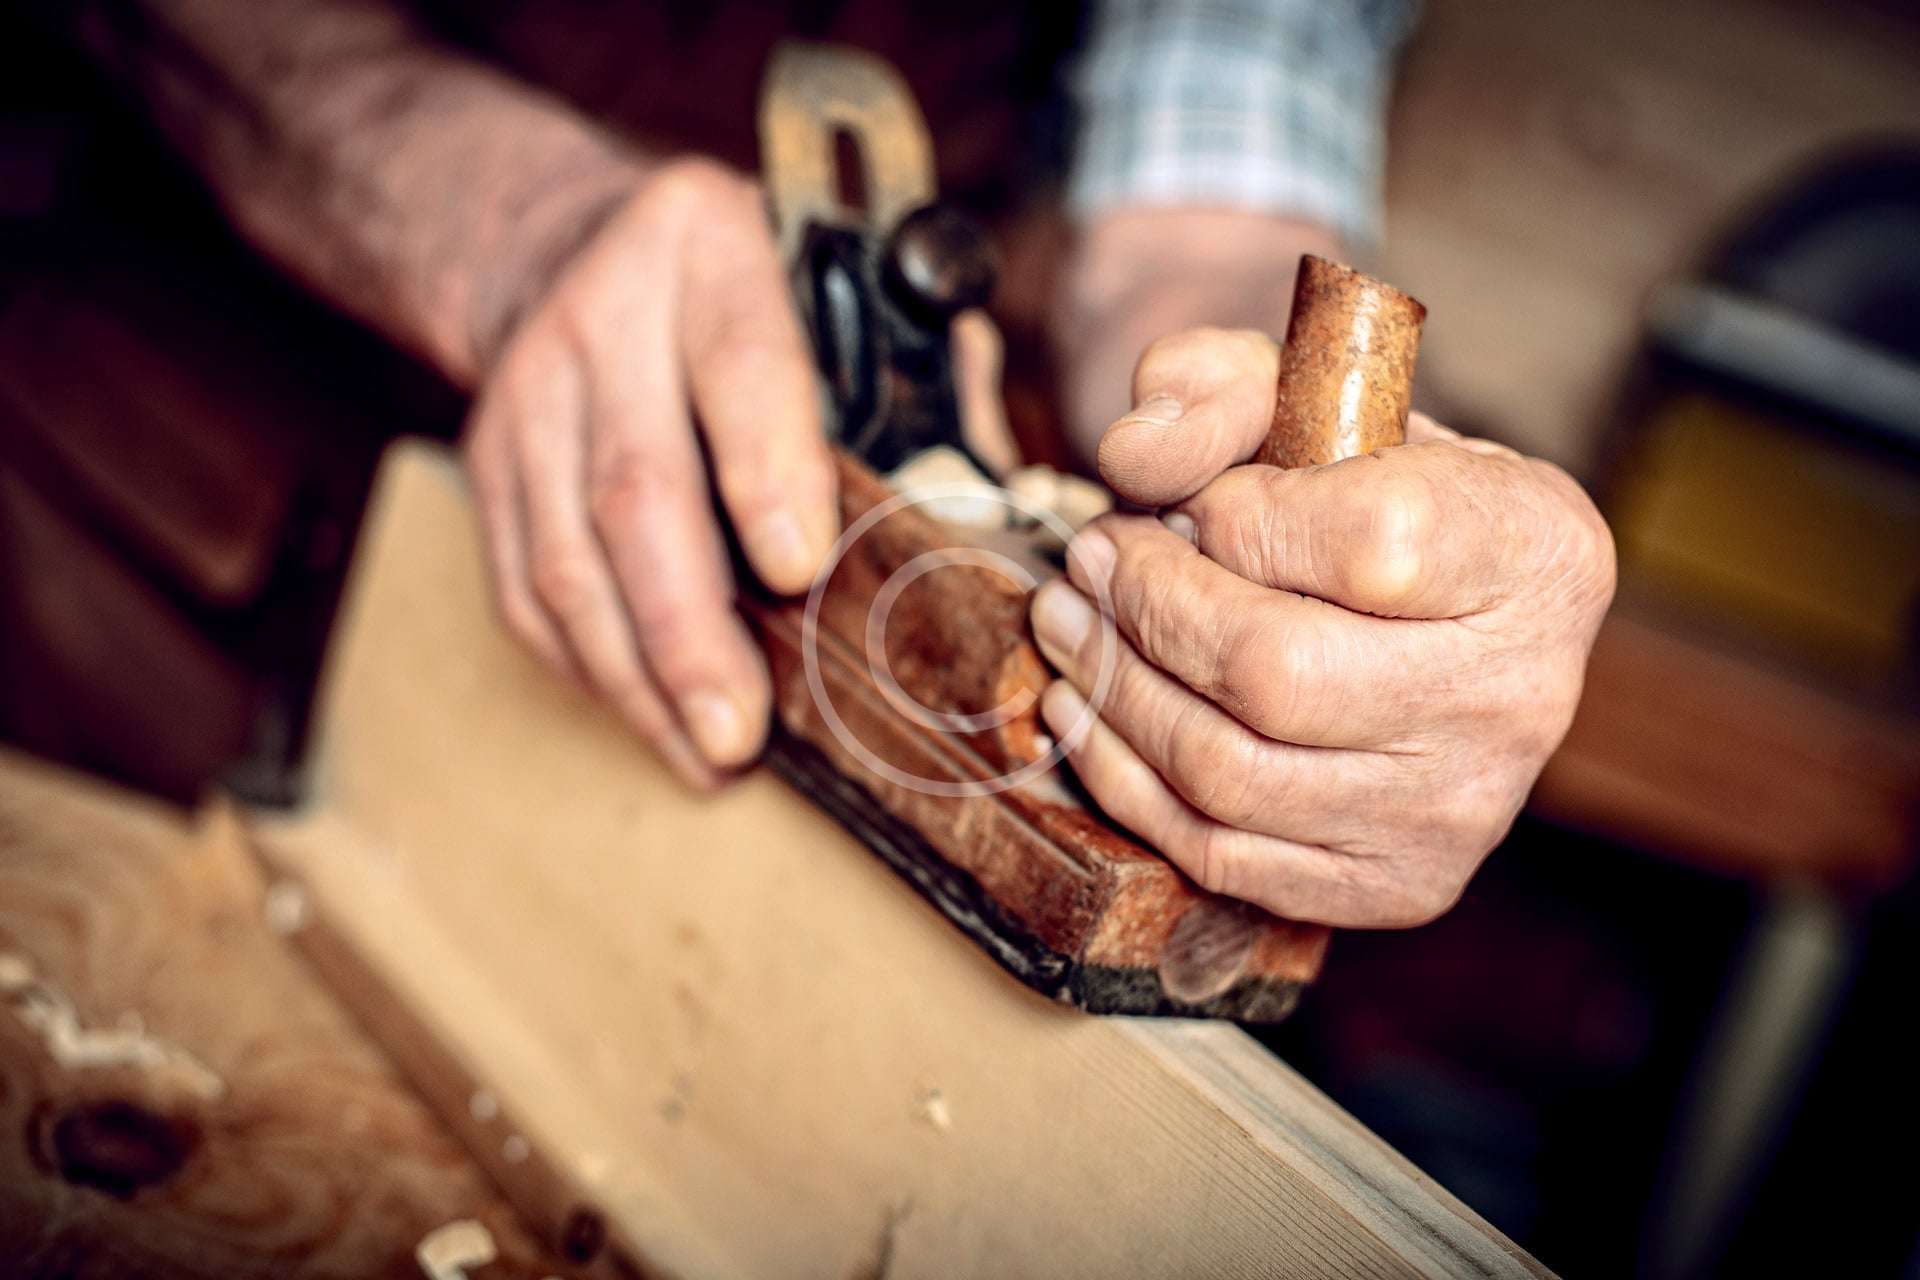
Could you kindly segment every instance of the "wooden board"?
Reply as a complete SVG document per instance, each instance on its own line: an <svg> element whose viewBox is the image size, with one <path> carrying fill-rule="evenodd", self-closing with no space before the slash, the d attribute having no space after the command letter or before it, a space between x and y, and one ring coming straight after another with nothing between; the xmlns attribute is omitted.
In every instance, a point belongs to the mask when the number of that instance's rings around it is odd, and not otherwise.
<svg viewBox="0 0 1920 1280"><path fill-rule="evenodd" d="M189 821L157 803L0 751L0 1275L23 1278L127 1277L238 1280L272 1277L422 1277L414 1252L428 1235L463 1219L486 1227L498 1258L466 1272L470 1280L531 1280L570 1273L545 1254L484 1177L266 923L260 874L234 821Z"/></svg>
<svg viewBox="0 0 1920 1280"><path fill-rule="evenodd" d="M255 824L263 857L305 883L317 907L453 1055L518 1112L536 1146L602 1208L642 1264L683 1276L1540 1275L1538 1266L1231 1025L1096 1019L1039 998L998 968L838 827L766 773L705 800L680 791L609 718L549 680L498 631L488 614L474 528L455 466L429 446L405 446L388 458L323 694L311 810Z"/></svg>

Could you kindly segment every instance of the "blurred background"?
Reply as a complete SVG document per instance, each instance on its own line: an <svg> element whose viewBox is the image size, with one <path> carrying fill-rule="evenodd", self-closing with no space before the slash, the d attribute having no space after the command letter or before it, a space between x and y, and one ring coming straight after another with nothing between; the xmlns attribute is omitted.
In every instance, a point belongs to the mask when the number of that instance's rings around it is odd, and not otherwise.
<svg viewBox="0 0 1920 1280"><path fill-rule="evenodd" d="M1419 402L1447 423L1562 462L1594 489L1617 532L1623 578L1578 721L1519 826L1451 915L1412 933L1339 935L1324 979L1269 1043L1413 1161L1562 1274L1920 1276L1920 1123L1910 1046L1920 837L1920 9L1899 2L1428 0L1399 75L1392 120L1385 274L1431 307ZM181 802L220 781L257 800L287 799L327 629L379 449L400 431L454 436L464 405L439 379L308 297L238 243L197 183L74 55L22 20L0 21L0 740ZM1049 414L1045 355L1022 346L1060 256L1061 224L1029 212L1004 217L1012 408L1029 428Z"/></svg>

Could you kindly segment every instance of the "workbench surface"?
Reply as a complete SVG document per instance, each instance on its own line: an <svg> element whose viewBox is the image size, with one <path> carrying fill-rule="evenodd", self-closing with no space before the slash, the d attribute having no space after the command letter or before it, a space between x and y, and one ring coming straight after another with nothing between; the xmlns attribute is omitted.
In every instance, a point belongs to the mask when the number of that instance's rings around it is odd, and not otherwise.
<svg viewBox="0 0 1920 1280"><path fill-rule="evenodd" d="M267 890L231 819L217 811L197 818L0 750L0 1271L11 1277L423 1276L414 1251L432 1231L466 1219L483 1224L500 1253L495 1263L465 1269L474 1280L562 1275L454 1141L269 925Z"/></svg>

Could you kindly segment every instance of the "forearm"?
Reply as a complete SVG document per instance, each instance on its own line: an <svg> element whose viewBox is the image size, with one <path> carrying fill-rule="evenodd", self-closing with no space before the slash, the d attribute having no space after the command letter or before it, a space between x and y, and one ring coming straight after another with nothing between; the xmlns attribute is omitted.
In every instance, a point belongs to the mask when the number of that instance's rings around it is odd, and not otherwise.
<svg viewBox="0 0 1920 1280"><path fill-rule="evenodd" d="M1105 429L1133 404L1129 388L1135 360L1151 342L1169 333L1196 327L1255 329L1279 336L1285 332L1296 264L1305 252L1342 260L1347 249L1336 231L1311 221L1234 209L1119 208L1092 216L1080 228L1051 321L1066 380L1067 429L1074 452L1091 465Z"/></svg>
<svg viewBox="0 0 1920 1280"><path fill-rule="evenodd" d="M1284 330L1295 263L1303 252L1340 257L1378 238L1386 99L1392 54L1409 18L1411 0L1097 0L1085 49L1071 79L1080 124L1066 194L1080 234L1056 318L1067 377L1066 400L1074 444L1087 459L1106 426L1131 404L1126 391L1133 361L1146 343L1171 331L1197 326Z"/></svg>
<svg viewBox="0 0 1920 1280"><path fill-rule="evenodd" d="M567 255L630 193L644 162L564 105L432 42L401 14L373 0L144 0L139 4L93 3L80 21L82 40L148 107L160 128L202 173L244 234L329 299L428 359L459 385L474 386L515 321Z"/></svg>

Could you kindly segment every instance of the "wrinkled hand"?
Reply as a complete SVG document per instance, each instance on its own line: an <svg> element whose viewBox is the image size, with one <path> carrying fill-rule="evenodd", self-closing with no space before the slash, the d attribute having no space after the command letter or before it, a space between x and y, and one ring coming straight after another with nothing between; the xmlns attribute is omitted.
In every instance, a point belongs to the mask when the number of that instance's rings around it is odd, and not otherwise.
<svg viewBox="0 0 1920 1280"><path fill-rule="evenodd" d="M681 161L659 167L572 262L517 331L483 387L466 436L466 455L483 521L498 607L511 631L547 663L595 690L691 784L710 785L757 754L766 734L771 689L765 662L734 606L735 586L721 529L709 498L711 478L754 571L774 591L789 593L806 589L838 534L835 475L822 427L811 357L790 300L759 188L751 180L708 161Z"/></svg>
<svg viewBox="0 0 1920 1280"><path fill-rule="evenodd" d="M1406 446L1298 472L1248 464L1270 423L1279 357L1275 343L1251 331L1196 330L1154 343L1134 373L1134 411L1111 426L1098 448L1102 476L1126 499L1167 510L1165 517L1107 516L1079 536L1069 557L1070 576L1039 591L1031 615L1042 649L1061 674L1042 701L1048 725L1064 738L1094 690L1102 644L1092 593L1095 577L1106 581L1121 642L1099 718L1069 758L1098 803L1209 889L1252 901L1288 917L1353 927L1423 923L1447 909L1506 829L1572 718L1588 653L1615 582L1611 536L1586 494L1560 469L1413 415Z"/></svg>

